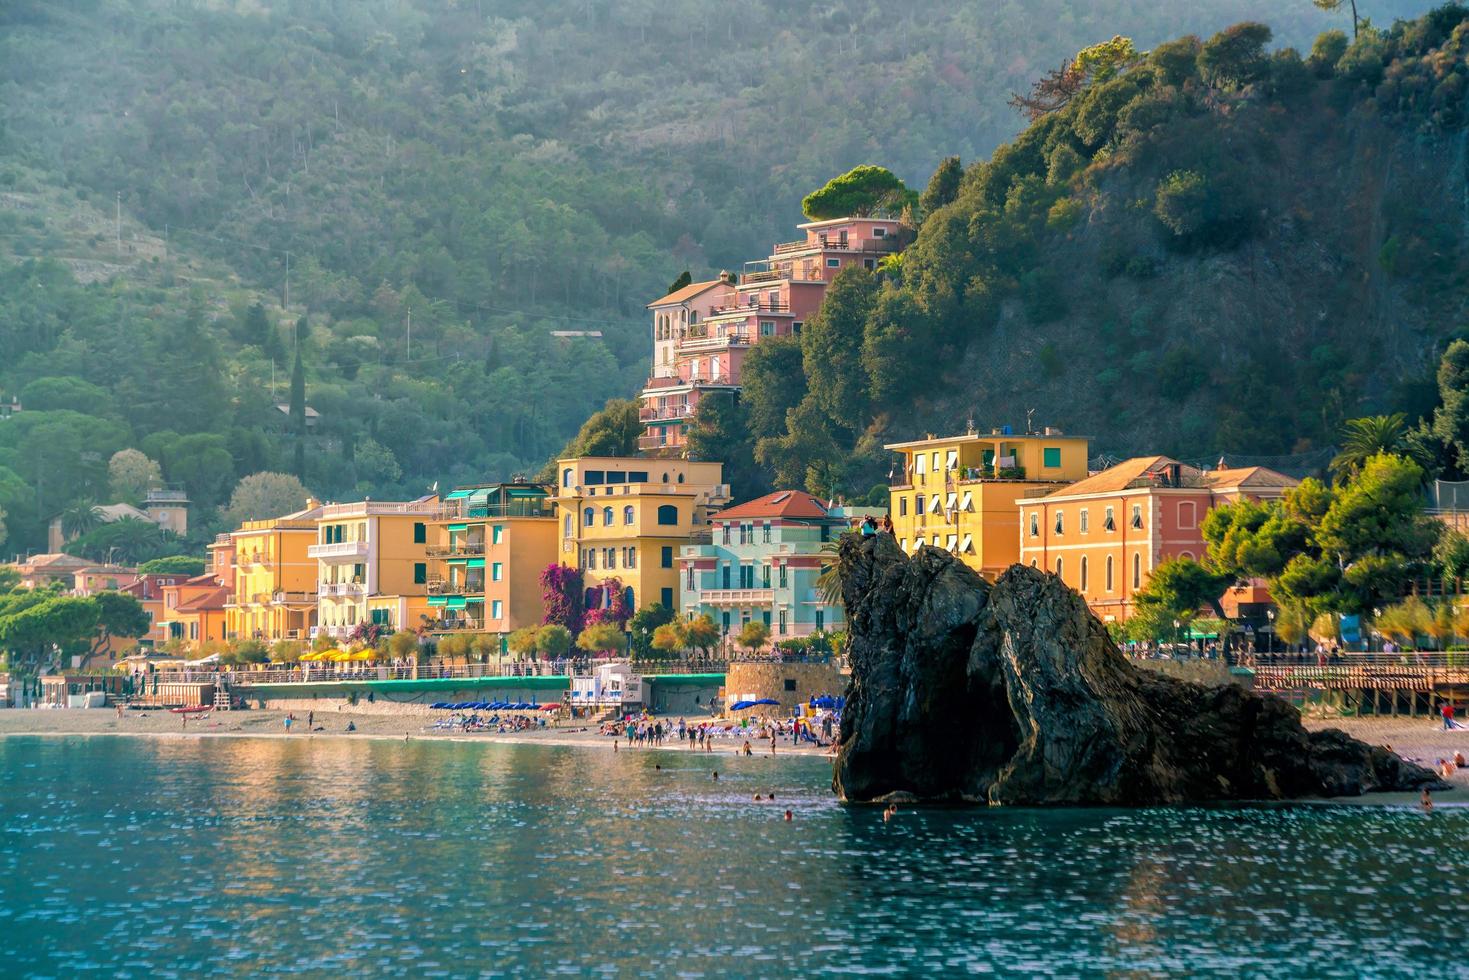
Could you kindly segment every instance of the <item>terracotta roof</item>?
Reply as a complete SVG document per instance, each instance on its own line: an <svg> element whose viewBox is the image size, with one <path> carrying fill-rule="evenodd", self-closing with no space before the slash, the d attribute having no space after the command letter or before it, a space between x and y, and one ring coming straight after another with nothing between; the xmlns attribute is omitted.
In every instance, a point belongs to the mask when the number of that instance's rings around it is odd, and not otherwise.
<svg viewBox="0 0 1469 980"><path fill-rule="evenodd" d="M1259 466L1219 469L1206 472L1203 477L1213 490L1245 489L1290 489L1299 485L1299 480L1273 470Z"/></svg>
<svg viewBox="0 0 1469 980"><path fill-rule="evenodd" d="M1158 455L1129 459L1078 482L1050 494L1044 499L1059 498L1120 491L1159 466L1176 462L1169 457ZM1195 475L1199 472L1191 467L1184 466L1184 471Z"/></svg>
<svg viewBox="0 0 1469 980"><path fill-rule="evenodd" d="M820 500L809 494L801 491L779 491L723 510L714 515L712 520L716 522L752 518L776 518L809 519L824 518L828 516L828 509Z"/></svg>
<svg viewBox="0 0 1469 980"><path fill-rule="evenodd" d="M714 280L692 283L668 294L659 299L647 304L648 309L656 306L680 303L692 298L713 287L722 285L721 280Z"/></svg>
<svg viewBox="0 0 1469 980"><path fill-rule="evenodd" d="M222 610L229 598L229 590L223 587L216 587L205 592L176 606L174 611L178 613L190 613L208 611Z"/></svg>

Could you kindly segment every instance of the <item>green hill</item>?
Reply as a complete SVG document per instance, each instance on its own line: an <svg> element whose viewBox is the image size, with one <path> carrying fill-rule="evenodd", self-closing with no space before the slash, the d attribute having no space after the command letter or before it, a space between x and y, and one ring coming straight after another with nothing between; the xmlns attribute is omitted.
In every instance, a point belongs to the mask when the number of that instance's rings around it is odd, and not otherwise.
<svg viewBox="0 0 1469 980"><path fill-rule="evenodd" d="M1094 449L1119 455L1159 451L1183 456L1303 453L1333 445L1344 419L1386 410L1421 414L1434 406L1433 373L1446 342L1469 327L1469 221L1464 206L1469 156L1469 12L1452 5L1381 31L1368 28L1354 44L1339 32L1323 35L1306 55L1269 45L1267 27L1244 24L1204 40L1185 36L1071 86L1070 97L990 156L935 182L919 235L894 274L877 278L857 272L836 283L802 338L801 356L755 358L748 409L763 458L784 482L800 480L818 492L863 492L886 475L885 440L960 430L971 417L980 425L1051 425L1095 436Z"/></svg>
<svg viewBox="0 0 1469 980"><path fill-rule="evenodd" d="M0 497L12 551L41 547L44 517L89 499L110 499L106 462L120 448L142 448L199 503L197 537L210 534L236 480L260 469L296 469L295 425L281 414L298 340L308 403L320 416L303 442L302 478L322 496L394 495L537 468L607 397L633 393L648 371L644 303L685 268L698 274L734 267L789 235L802 195L852 164L884 162L912 183L948 152L985 155L1018 128L1007 96L1081 46L1122 32L1142 45L1273 11L1265 0L1157 5L1136 0L891 4L845 0L761 0L735 5L699 0L358 0L10 0L0 13L0 394L21 395L26 411L0 426ZM1287 41L1343 21L1301 3L1276 21ZM1370 12L1381 18L1421 8L1394 0ZM602 336L552 337L552 331L600 332Z"/></svg>

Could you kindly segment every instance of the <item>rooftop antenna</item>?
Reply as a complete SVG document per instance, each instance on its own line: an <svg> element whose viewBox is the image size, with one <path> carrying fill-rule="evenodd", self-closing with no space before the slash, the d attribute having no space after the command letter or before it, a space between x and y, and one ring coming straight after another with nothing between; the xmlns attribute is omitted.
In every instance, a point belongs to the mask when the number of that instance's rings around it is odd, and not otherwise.
<svg viewBox="0 0 1469 980"><path fill-rule="evenodd" d="M1033 416L1035 412L1034 408L1026 409L1026 435L1034 435Z"/></svg>
<svg viewBox="0 0 1469 980"><path fill-rule="evenodd" d="M974 417L971 415L966 421L966 429L967 435L972 436L976 435L976 425Z"/></svg>

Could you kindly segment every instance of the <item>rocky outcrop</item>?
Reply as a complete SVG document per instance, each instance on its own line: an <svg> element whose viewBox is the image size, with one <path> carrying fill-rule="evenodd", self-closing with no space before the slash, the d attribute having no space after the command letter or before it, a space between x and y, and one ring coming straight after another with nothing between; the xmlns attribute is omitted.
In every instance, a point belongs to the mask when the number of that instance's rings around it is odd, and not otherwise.
<svg viewBox="0 0 1469 980"><path fill-rule="evenodd" d="M887 534L863 539L853 534L842 543L840 558L852 670L834 783L835 792L851 802L893 798L997 804L1095 804L1124 805L1348 795L1437 785L1432 773L1337 731L1307 733L1289 704L1230 685L1207 687L1136 669L1121 655L1082 599L1052 574L1014 565L992 586L952 556L928 547L907 558Z"/></svg>

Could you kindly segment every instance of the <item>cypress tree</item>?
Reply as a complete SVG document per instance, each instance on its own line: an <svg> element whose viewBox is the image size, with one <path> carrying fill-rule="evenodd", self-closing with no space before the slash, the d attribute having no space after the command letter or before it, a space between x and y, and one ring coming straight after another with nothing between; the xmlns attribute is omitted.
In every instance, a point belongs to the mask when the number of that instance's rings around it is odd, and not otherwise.
<svg viewBox="0 0 1469 980"><path fill-rule="evenodd" d="M304 442L306 430L304 367L299 346L297 346L291 382L289 409L290 427L295 436L294 459L293 473L299 478L304 480L305 472L305 463Z"/></svg>

